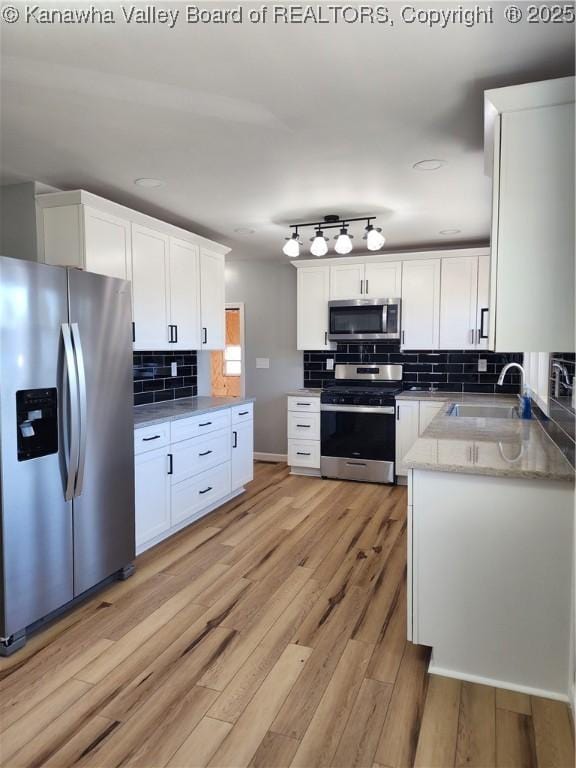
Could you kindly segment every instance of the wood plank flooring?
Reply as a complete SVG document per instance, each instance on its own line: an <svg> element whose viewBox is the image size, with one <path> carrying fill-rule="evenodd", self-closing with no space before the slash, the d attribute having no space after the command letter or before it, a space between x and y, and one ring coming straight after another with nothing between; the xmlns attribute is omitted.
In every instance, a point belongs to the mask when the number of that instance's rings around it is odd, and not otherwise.
<svg viewBox="0 0 576 768"><path fill-rule="evenodd" d="M126 582L116 582L31 639L23 651L0 662L0 763L7 768L57 767L224 768L320 768L324 766L381 768L470 766L508 768L573 768L574 747L569 709L563 704L426 674L430 650L406 643L406 498L404 489L289 476L286 465L260 464L246 494L138 558L136 574Z"/></svg>

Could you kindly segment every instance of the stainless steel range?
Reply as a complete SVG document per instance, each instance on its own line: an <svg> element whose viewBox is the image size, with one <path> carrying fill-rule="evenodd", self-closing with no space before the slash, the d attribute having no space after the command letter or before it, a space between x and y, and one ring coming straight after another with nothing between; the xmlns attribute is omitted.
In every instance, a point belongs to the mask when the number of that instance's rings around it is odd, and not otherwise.
<svg viewBox="0 0 576 768"><path fill-rule="evenodd" d="M335 365L335 383L321 392L321 475L326 477L378 483L395 483L395 395L402 390L402 365L389 365L356 364L352 365Z"/></svg>

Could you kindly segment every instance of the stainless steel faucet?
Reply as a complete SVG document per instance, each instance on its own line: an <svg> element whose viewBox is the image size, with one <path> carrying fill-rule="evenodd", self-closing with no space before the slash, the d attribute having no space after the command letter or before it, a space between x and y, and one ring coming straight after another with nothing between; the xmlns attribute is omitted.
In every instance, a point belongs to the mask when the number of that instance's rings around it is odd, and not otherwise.
<svg viewBox="0 0 576 768"><path fill-rule="evenodd" d="M525 372L521 364L514 362L512 362L505 365L502 369L499 376L498 383L497 381L498 386L502 386L504 381L505 376L508 371L513 368L518 368L521 373L521 393L523 394L525 391Z"/></svg>
<svg viewBox="0 0 576 768"><path fill-rule="evenodd" d="M562 375L564 380L563 385L571 392L573 387L572 387L567 369L565 366L556 361L552 362L552 369L554 372L554 395L557 399L560 395L560 376Z"/></svg>

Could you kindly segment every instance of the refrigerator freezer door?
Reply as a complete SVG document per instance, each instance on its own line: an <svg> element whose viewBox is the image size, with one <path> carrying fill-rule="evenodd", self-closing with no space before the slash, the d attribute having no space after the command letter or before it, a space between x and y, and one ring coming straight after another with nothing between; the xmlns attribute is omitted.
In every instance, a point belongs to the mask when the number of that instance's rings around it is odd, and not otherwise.
<svg viewBox="0 0 576 768"><path fill-rule="evenodd" d="M75 270L68 270L70 317L79 381L81 422L80 427L80 452L76 494L73 501L74 537L74 594L78 595L130 563L135 557L134 510L134 463L131 304L130 282ZM82 386L83 375L85 380L85 395Z"/></svg>
<svg viewBox="0 0 576 768"><path fill-rule="evenodd" d="M64 366L61 327L68 319L66 271L60 268L0 256L0 380L2 575L1 636L8 637L71 600L73 595L72 534L72 505L65 501L66 465L62 430L64 394L62 380Z"/></svg>

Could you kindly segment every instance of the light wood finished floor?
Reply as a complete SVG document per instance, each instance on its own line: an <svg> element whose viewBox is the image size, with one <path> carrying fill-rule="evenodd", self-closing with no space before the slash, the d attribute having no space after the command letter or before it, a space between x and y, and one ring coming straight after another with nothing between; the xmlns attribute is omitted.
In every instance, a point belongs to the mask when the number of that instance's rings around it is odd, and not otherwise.
<svg viewBox="0 0 576 768"><path fill-rule="evenodd" d="M32 639L23 651L0 663L1 763L7 768L65 766L170 768L199 766L275 768L439 766L572 768L574 761L572 730L566 705L427 675L428 650L406 643L406 498L404 489L290 477L284 465L259 464L247 494L138 558L136 574L127 582L114 584Z"/></svg>

